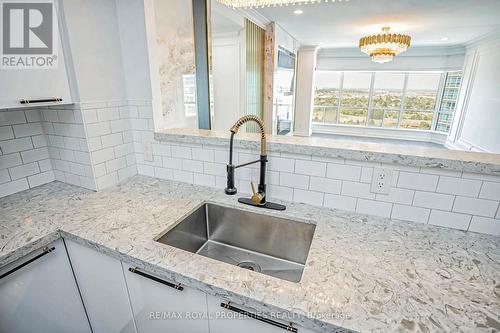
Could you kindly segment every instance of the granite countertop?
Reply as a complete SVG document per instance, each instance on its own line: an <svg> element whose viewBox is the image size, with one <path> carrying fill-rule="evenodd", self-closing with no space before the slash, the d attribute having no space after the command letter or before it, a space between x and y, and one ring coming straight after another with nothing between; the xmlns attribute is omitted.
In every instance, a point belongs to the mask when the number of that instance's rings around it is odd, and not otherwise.
<svg viewBox="0 0 500 333"><path fill-rule="evenodd" d="M136 176L122 184L100 192L92 192L58 182L51 183L0 199L0 266L11 262L61 236L89 245L97 250L161 276L260 311L285 311L293 314L295 323L323 332L344 332L349 330L367 332L492 332L500 329L500 238L425 225L394 221L288 202L286 212L264 212L316 224L316 229L302 279L298 284L243 269L156 242L154 238L172 227L182 218L205 201L250 210L258 209L237 204L236 197L229 197L216 189L140 176Z"/></svg>
<svg viewBox="0 0 500 333"><path fill-rule="evenodd" d="M279 136L267 136L268 152L282 152L348 159L352 160L377 162L419 167L437 168L462 172L479 173L500 176L500 154L485 153L433 148L421 148L413 147L409 150L405 145L398 146L391 144L370 143L366 142L349 142L317 137ZM227 147L230 135L229 131L219 131L181 128L183 129L168 129L155 132L155 139L159 141L174 141L186 143L221 146ZM259 150L260 135L240 133L234 138L235 148L242 148Z"/></svg>

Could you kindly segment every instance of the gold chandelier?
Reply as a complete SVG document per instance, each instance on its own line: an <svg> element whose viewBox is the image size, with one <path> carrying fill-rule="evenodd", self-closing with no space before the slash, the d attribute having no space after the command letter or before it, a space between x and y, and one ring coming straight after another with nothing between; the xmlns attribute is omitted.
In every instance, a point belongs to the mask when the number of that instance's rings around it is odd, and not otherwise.
<svg viewBox="0 0 500 333"><path fill-rule="evenodd" d="M297 5L316 4L324 2L346 1L346 2L350 0L217 0L218 2L230 7L235 8L258 8L269 7L290 6Z"/></svg>
<svg viewBox="0 0 500 333"><path fill-rule="evenodd" d="M369 55L374 62L381 63L391 62L395 56L407 50L410 45L411 38L409 35L397 34L393 34L389 33L390 27L383 27L381 34L374 35L361 38L359 42L359 47L361 51Z"/></svg>

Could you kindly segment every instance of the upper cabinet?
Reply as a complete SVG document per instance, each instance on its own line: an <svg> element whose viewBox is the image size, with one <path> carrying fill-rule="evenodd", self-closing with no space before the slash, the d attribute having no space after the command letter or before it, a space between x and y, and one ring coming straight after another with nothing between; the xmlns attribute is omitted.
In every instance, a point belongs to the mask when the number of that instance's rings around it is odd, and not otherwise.
<svg viewBox="0 0 500 333"><path fill-rule="evenodd" d="M69 55L68 44L65 40L64 20L59 0L52 2L29 3L21 2L1 2L2 10L6 19L3 23L3 37L1 49L0 78L0 109L63 104L69 104L73 103L70 85Z"/></svg>

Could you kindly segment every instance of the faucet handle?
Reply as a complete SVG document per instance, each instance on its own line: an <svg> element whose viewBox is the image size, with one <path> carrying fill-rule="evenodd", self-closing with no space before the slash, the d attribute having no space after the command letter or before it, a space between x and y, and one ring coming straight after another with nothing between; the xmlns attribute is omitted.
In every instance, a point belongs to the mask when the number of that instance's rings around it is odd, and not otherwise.
<svg viewBox="0 0 500 333"><path fill-rule="evenodd" d="M255 204L261 205L264 197L262 194L256 191L255 186L253 182L250 182L253 194L251 198L252 202Z"/></svg>

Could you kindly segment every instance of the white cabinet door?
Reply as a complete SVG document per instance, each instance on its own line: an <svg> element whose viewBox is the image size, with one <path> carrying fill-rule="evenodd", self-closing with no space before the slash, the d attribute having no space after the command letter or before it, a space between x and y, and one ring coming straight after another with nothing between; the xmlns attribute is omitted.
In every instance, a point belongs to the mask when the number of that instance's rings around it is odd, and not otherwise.
<svg viewBox="0 0 500 333"><path fill-rule="evenodd" d="M129 270L135 268L123 262L123 267L125 274L138 333L208 333L207 304L206 294L197 290L185 287L181 290L174 288L177 284L173 281L168 281L153 274L142 270L135 270L135 273Z"/></svg>
<svg viewBox="0 0 500 333"><path fill-rule="evenodd" d="M67 61L65 46L62 42L62 30L63 24L60 13L58 3L59 0L54 0L54 6L59 24L54 27L58 31L56 40L53 47L57 48L57 67L53 68L40 68L34 69L32 66L28 69L4 68L0 68L0 109L63 104L71 104L72 100L69 77L67 67L71 61ZM30 100L52 99L55 97L62 99L62 102L51 102L39 103L21 104L20 101L25 99ZM12 22L19 22L20 19L11 14ZM2 55L2 61L9 55Z"/></svg>
<svg viewBox="0 0 500 333"><path fill-rule="evenodd" d="M94 333L134 333L136 332L123 273L120 261L96 251L92 249L69 240L65 240L68 252L88 315Z"/></svg>
<svg viewBox="0 0 500 333"><path fill-rule="evenodd" d="M61 239L47 246L54 249L30 263L6 276L4 275L35 257L46 252L39 250L15 262L0 268L0 276L4 276L0 280L0 332L17 333L47 332L54 333L90 333L91 331L66 252L65 246Z"/></svg>
<svg viewBox="0 0 500 333"><path fill-rule="evenodd" d="M241 313L237 312L237 310L243 310L261 317L265 317L262 314L256 313L242 306L236 304L230 303L236 310L233 310L222 307L221 304L226 304L228 303L216 297L208 296L208 307L210 319L209 325L210 329L210 333L228 333L232 332L243 333L279 333L290 332L290 330L286 327L291 323L283 320L273 318L268 316L271 322L265 322L255 318L251 318ZM296 329L298 333L314 333L313 331L296 325L295 324L291 326Z"/></svg>

